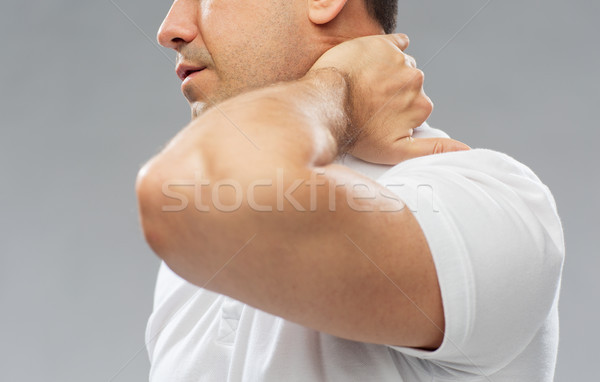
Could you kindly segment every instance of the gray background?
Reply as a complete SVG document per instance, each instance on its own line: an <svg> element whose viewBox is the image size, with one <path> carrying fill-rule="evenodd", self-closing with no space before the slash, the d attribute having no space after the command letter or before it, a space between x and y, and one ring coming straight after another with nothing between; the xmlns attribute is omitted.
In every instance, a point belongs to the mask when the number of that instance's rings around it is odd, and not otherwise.
<svg viewBox="0 0 600 382"><path fill-rule="evenodd" d="M189 113L172 68L173 54L153 45L155 33L170 1L115 0L132 22L109 0L4 1L0 7L0 28L2 39L0 129L0 381L145 381L149 366L143 343L144 325L149 314L158 261L145 244L138 226L134 185L135 176L141 165L187 122ZM561 301L561 339L556 381L592 381L597 377L600 311L597 272L600 268L597 246L591 242L599 234L598 117L600 55L598 51L600 4L597 0L492 1L469 22L486 0L423 1L401 0L399 30L412 36L411 52L426 73L426 90L437 106L429 122L474 147L487 147L505 152L528 164L554 192L565 229L567 252Z"/></svg>

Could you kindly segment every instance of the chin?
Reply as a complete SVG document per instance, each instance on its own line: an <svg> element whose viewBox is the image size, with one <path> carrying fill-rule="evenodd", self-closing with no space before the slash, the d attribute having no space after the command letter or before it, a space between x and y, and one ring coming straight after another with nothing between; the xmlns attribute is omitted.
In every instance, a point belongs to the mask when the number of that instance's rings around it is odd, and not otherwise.
<svg viewBox="0 0 600 382"><path fill-rule="evenodd" d="M202 94L202 99L192 98L190 94L184 94L188 100L191 108L192 118L197 118L215 105L241 94L258 88L260 86L245 86L243 87L227 88L223 87L215 92L211 92L210 95L206 94Z"/></svg>
<svg viewBox="0 0 600 382"><path fill-rule="evenodd" d="M196 118L202 115L211 105L205 102L201 101L197 101L190 104L191 109L192 119Z"/></svg>

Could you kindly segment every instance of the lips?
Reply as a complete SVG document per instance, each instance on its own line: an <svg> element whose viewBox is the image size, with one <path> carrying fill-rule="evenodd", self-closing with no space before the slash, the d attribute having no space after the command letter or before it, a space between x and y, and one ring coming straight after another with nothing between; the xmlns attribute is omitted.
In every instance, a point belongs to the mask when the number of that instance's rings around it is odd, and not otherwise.
<svg viewBox="0 0 600 382"><path fill-rule="evenodd" d="M182 64L181 64L177 66L176 71L177 76L183 81L184 80L193 73L201 71L205 69L206 69L206 67L194 66Z"/></svg>

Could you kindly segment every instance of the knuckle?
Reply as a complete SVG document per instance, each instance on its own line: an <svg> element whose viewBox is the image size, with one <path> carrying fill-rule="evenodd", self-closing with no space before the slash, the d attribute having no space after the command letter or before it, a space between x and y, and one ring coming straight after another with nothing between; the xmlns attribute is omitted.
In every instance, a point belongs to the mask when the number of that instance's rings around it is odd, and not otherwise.
<svg viewBox="0 0 600 382"><path fill-rule="evenodd" d="M410 72L410 76L408 80L408 84L412 89L416 91L420 91L422 88L424 84L424 74L421 70L417 69L413 69L408 72Z"/></svg>
<svg viewBox="0 0 600 382"><path fill-rule="evenodd" d="M432 101L431 100L427 95L423 94L422 93L421 100L422 104L422 108L427 111L430 112L432 111L434 106Z"/></svg>
<svg viewBox="0 0 600 382"><path fill-rule="evenodd" d="M415 82L422 85L424 82L424 80L425 76L423 71L417 68L415 68L414 71L414 77L413 77Z"/></svg>
<svg viewBox="0 0 600 382"><path fill-rule="evenodd" d="M430 98L423 93L421 93L414 102L413 105L417 112L418 118L424 122L431 114L433 110L433 104Z"/></svg>
<svg viewBox="0 0 600 382"><path fill-rule="evenodd" d="M401 66L402 66L406 65L409 61L409 56L404 53L401 53L397 55L397 64Z"/></svg>

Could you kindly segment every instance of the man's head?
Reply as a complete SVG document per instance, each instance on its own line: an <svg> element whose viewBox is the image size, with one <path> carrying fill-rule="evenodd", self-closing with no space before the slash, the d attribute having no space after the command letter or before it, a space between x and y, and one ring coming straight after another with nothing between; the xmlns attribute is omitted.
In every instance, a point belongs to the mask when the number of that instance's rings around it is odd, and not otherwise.
<svg viewBox="0 0 600 382"><path fill-rule="evenodd" d="M342 42L355 37L393 32L398 0L175 0L158 33L159 44L177 51L178 75L183 79L182 90L192 107L194 114L199 113L206 107L249 89L263 86L279 81L293 80L302 77L325 51Z"/></svg>

